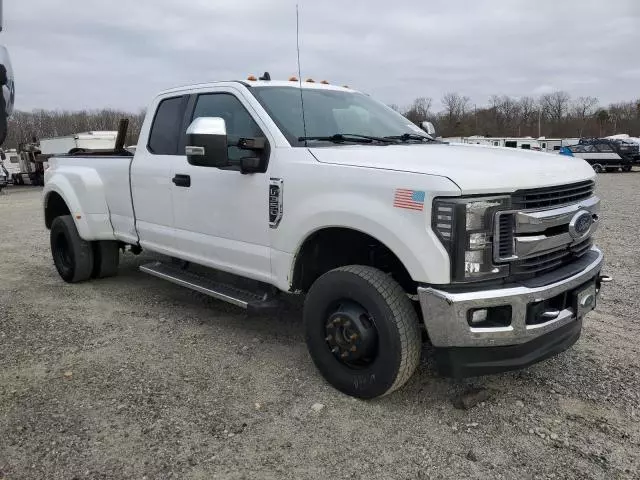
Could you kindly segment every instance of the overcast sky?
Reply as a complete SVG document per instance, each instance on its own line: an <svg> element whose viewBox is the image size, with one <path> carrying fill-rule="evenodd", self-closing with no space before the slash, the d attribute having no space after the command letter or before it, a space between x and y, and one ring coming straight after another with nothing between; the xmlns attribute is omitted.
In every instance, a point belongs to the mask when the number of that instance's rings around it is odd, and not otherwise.
<svg viewBox="0 0 640 480"><path fill-rule="evenodd" d="M534 95L556 89L568 90L573 96L594 95L603 103L640 98L640 0L299 0L300 10L302 75L348 85L371 94L386 103L407 104L417 96L433 97L436 108L443 94L452 90L466 95L479 105L486 104L490 94ZM157 91L173 86L206 81L242 78L268 70L273 78L284 79L296 73L295 26L295 1L283 0L7 0L4 6L4 29L0 37L11 53L16 83L16 109L67 109L112 107L134 110L146 105Z"/></svg>

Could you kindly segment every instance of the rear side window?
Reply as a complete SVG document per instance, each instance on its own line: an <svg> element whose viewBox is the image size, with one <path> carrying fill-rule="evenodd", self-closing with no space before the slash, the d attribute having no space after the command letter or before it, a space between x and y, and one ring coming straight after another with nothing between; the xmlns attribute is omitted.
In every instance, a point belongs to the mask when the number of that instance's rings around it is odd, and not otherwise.
<svg viewBox="0 0 640 480"><path fill-rule="evenodd" d="M158 155L178 155L178 144L181 133L180 128L182 124L185 104L185 97L180 96L166 99L161 101L157 109L151 129L148 144L148 148L151 153Z"/></svg>

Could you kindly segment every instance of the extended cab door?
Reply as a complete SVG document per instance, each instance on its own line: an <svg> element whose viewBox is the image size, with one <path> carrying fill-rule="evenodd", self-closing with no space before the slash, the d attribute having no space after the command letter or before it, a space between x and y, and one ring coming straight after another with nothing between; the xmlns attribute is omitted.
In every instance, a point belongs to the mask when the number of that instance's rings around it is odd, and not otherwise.
<svg viewBox="0 0 640 480"><path fill-rule="evenodd" d="M155 104L155 114L151 113L145 121L131 167L131 188L136 221L136 227L142 246L171 256L175 251L172 186L174 160L178 158L186 159L183 148L179 152L179 144L183 142L182 129L189 95L174 95L160 98Z"/></svg>
<svg viewBox="0 0 640 480"><path fill-rule="evenodd" d="M173 212L176 240L181 252L179 257L204 265L263 281L271 280L269 221L268 201L269 197L269 177L267 172L243 174L236 168L224 169L190 165L183 156L173 158L174 176L184 180L172 186L173 196ZM240 91L230 87L219 87L192 96L189 103L187 124L197 117L221 117L225 120L228 137L265 137L266 129ZM230 145L228 152L230 163L239 164L240 157L248 155L247 151Z"/></svg>

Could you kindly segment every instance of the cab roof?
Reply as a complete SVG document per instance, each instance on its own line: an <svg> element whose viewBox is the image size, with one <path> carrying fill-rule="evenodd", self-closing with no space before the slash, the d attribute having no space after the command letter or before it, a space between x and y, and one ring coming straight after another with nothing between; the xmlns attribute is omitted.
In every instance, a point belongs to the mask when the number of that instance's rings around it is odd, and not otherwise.
<svg viewBox="0 0 640 480"><path fill-rule="evenodd" d="M290 87L297 88L301 86L304 89L314 89L355 92L357 90L344 86L325 84L319 82L297 81L269 80L233 80L231 81L223 81L209 82L189 85L176 87L162 91L159 95L205 89L209 87L224 86L233 86L242 85L248 88L257 87Z"/></svg>

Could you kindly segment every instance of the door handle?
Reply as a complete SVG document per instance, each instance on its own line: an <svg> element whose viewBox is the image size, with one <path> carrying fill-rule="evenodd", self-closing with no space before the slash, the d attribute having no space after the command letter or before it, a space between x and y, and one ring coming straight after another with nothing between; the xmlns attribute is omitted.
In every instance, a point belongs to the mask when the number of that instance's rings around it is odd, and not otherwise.
<svg viewBox="0 0 640 480"><path fill-rule="evenodd" d="M180 174L176 174L172 180L172 181L176 186L181 187L190 187L191 185L190 175Z"/></svg>

